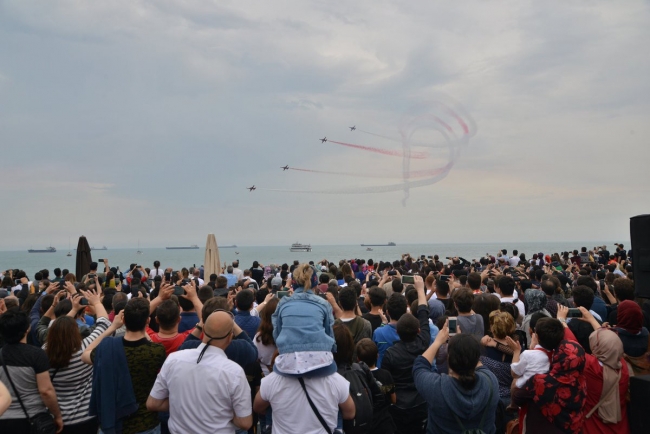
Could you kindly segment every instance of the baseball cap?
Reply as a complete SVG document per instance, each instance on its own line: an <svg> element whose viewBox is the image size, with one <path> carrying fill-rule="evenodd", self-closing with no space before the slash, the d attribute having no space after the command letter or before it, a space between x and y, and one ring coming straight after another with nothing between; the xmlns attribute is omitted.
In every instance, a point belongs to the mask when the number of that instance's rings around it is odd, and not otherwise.
<svg viewBox="0 0 650 434"><path fill-rule="evenodd" d="M271 282L272 287L278 287L278 288L282 286L282 278L277 276L273 278Z"/></svg>

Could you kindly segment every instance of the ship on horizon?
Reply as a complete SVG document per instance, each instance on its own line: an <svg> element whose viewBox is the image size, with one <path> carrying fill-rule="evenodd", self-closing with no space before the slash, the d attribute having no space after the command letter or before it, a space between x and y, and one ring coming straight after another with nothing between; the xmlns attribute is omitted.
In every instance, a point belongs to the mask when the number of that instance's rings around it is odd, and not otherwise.
<svg viewBox="0 0 650 434"><path fill-rule="evenodd" d="M45 249L28 249L28 252L31 253L55 253L57 249L51 246Z"/></svg>
<svg viewBox="0 0 650 434"><path fill-rule="evenodd" d="M102 246L101 248L91 247L91 251L95 250L99 251L100 250L108 250L106 246Z"/></svg>
<svg viewBox="0 0 650 434"><path fill-rule="evenodd" d="M312 248L310 244L306 244L308 245L297 243L292 244L291 248L290 249L291 252L311 252Z"/></svg>
<svg viewBox="0 0 650 434"><path fill-rule="evenodd" d="M390 242L386 244L362 244L359 246L366 247L370 247L387 246L395 246L397 245L393 242Z"/></svg>
<svg viewBox="0 0 650 434"><path fill-rule="evenodd" d="M181 249L199 249L198 245L194 244L195 245L185 246L180 246L170 247L166 247L166 249L174 250Z"/></svg>

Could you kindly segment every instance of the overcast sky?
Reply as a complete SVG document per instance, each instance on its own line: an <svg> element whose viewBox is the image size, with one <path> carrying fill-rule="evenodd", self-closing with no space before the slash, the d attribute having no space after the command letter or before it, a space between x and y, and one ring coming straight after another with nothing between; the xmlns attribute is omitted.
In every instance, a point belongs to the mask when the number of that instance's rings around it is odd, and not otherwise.
<svg viewBox="0 0 650 434"><path fill-rule="evenodd" d="M401 1L244 1L114 0L109 2L0 0L0 198L3 204L0 250L52 245L67 249L68 238L85 234L93 245L125 247L183 244L203 244L207 233L214 232L220 244L285 245L297 241L316 244L347 244L394 241L400 243L595 240L628 240L630 216L649 212L650 8L647 1L465 1L461 2ZM399 137L400 120L414 106L436 102L441 96L459 102L476 123L476 131L447 177L432 185L412 189L405 207L402 192L346 195L304 194L265 191L261 188L325 190L394 184L402 172L402 160L317 141L322 137L389 149L401 149L399 144L347 129L349 125L390 137ZM356 178L279 170L284 165L320 170L382 174L388 179ZM444 153L413 168L439 168ZM421 141L439 140L432 131L422 131ZM250 194L245 188L254 184L260 189Z"/></svg>

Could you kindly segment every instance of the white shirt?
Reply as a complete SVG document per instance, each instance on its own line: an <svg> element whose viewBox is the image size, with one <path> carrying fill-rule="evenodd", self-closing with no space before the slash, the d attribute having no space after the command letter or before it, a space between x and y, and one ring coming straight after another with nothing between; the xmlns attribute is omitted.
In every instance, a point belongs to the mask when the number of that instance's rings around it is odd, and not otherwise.
<svg viewBox="0 0 650 434"><path fill-rule="evenodd" d="M237 277L237 281L242 280L243 276L243 272L241 269L237 268L233 268L233 275L234 273Z"/></svg>
<svg viewBox="0 0 650 434"><path fill-rule="evenodd" d="M515 302L514 304L516 305L519 311L520 317L524 317L526 314L525 306L523 302L517 298L518 296L517 291L515 290L512 296L505 297L501 297L498 293L493 293L500 298L502 302L511 302L509 303Z"/></svg>
<svg viewBox="0 0 650 434"><path fill-rule="evenodd" d="M312 410L297 378L280 376L276 373L272 373L261 380L260 397L271 404L273 411L273 434L322 434L324 431L323 427ZM336 373L325 377L304 378L305 385L311 399L333 433L336 429L339 406L349 398L349 383L340 374Z"/></svg>
<svg viewBox="0 0 650 434"><path fill-rule="evenodd" d="M265 345L260 341L256 340L260 334L259 332L254 336L253 342L256 347L258 351L258 359L264 376L268 376L271 372L268 367L272 365L273 357L274 354L277 349L276 345Z"/></svg>
<svg viewBox="0 0 650 434"><path fill-rule="evenodd" d="M510 366L513 373L520 376L516 381L516 388L522 388L531 377L537 374L541 374L548 373L550 366L548 355L541 346L537 345L534 350L527 350L521 353L519 362L510 364Z"/></svg>
<svg viewBox="0 0 650 434"><path fill-rule="evenodd" d="M518 256L512 256L508 261L511 267L515 267L519 265L520 259Z"/></svg>
<svg viewBox="0 0 650 434"><path fill-rule="evenodd" d="M168 398L170 411L169 430L175 433L234 433L236 428L232 421L233 417L246 417L252 414L251 392L243 369L236 363L228 359L223 350L212 345L207 349L200 363L196 362L205 345L201 343L197 349L178 351L168 356L150 393L153 398L162 400Z"/></svg>
<svg viewBox="0 0 650 434"><path fill-rule="evenodd" d="M161 276L161 278L164 274L164 269L162 268L160 268L156 270L156 268L152 268L149 273L149 280L153 280L153 278L157 276Z"/></svg>

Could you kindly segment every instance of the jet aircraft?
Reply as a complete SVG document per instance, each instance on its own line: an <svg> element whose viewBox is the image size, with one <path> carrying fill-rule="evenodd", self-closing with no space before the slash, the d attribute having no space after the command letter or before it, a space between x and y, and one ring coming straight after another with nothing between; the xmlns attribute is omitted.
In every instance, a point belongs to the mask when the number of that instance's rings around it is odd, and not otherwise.
<svg viewBox="0 0 650 434"><path fill-rule="evenodd" d="M356 130L356 126L352 126L354 127L349 127L351 131L352 131Z"/></svg>
<svg viewBox="0 0 650 434"><path fill-rule="evenodd" d="M287 165L280 168L284 169L282 170L285 171L289 169L289 166Z"/></svg>
<svg viewBox="0 0 650 434"><path fill-rule="evenodd" d="M254 184L252 187L248 187L250 193L251 192L254 190L256 190L256 188Z"/></svg>
<svg viewBox="0 0 650 434"><path fill-rule="evenodd" d="M323 139L319 139L322 143L327 142L327 138L325 136Z"/></svg>

